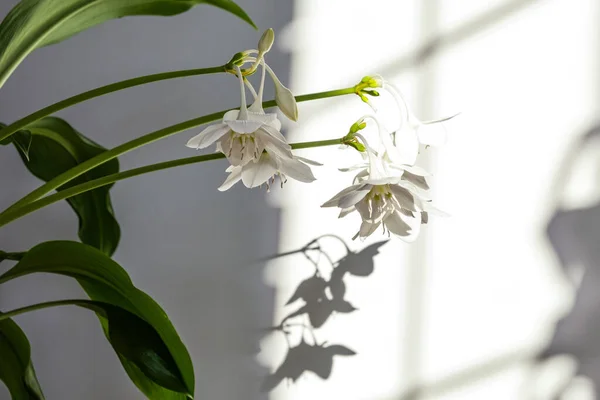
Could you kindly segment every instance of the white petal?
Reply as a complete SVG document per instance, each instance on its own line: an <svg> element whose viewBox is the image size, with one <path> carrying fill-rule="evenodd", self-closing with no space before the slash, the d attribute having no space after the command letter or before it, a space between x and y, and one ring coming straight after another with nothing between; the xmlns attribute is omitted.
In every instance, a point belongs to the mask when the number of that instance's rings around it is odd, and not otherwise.
<svg viewBox="0 0 600 400"><path fill-rule="evenodd" d="M281 130L282 124L280 120L279 119L275 119L273 120L266 125L274 129L279 132Z"/></svg>
<svg viewBox="0 0 600 400"><path fill-rule="evenodd" d="M412 211L417 211L415 204L414 196L406 189L397 185L390 185L390 189L392 192L395 198L398 202L402 208Z"/></svg>
<svg viewBox="0 0 600 400"><path fill-rule="evenodd" d="M396 235L404 237L409 236L411 230L411 226L404 221L401 217L401 214L398 212L394 212L387 217L384 221L384 224L388 230Z"/></svg>
<svg viewBox="0 0 600 400"><path fill-rule="evenodd" d="M407 242L412 242L417 239L420 232L421 226L421 213L414 213L414 216L407 216L401 213L400 215L404 222L411 226L410 236L401 238Z"/></svg>
<svg viewBox="0 0 600 400"><path fill-rule="evenodd" d="M379 227L380 223L375 223L375 224L365 221L363 221L360 228L359 233L360 238L365 238L369 236Z"/></svg>
<svg viewBox="0 0 600 400"><path fill-rule="evenodd" d="M238 182L241 178L242 167L233 167L231 166L226 170L231 172L224 182L223 183L218 189L220 191L225 191L232 187L234 184Z"/></svg>
<svg viewBox="0 0 600 400"><path fill-rule="evenodd" d="M230 110L225 113L223 117L223 122L232 121L237 120L238 116L239 116L240 110L236 109L232 110Z"/></svg>
<svg viewBox="0 0 600 400"><path fill-rule="evenodd" d="M264 143L264 147L267 152L273 156L277 158L292 158L293 156L291 151L291 147L287 143L283 142L276 138L266 133L263 129L259 129L255 135L259 139Z"/></svg>
<svg viewBox="0 0 600 400"><path fill-rule="evenodd" d="M396 184L401 180L401 177L389 176L385 177L381 177L377 179L371 179L371 178L364 180L364 182L375 186L375 185Z"/></svg>
<svg viewBox="0 0 600 400"><path fill-rule="evenodd" d="M372 148L369 147L364 138L362 139L367 149L366 153L368 157L369 171L369 179L373 179L376 180L387 176L385 165L382 159L379 158L375 153ZM361 136L358 133L357 136Z"/></svg>
<svg viewBox="0 0 600 400"><path fill-rule="evenodd" d="M278 129L273 128L271 125L266 125L268 126L263 126L262 128L266 133L272 137L273 137L282 142L287 144L287 140L286 139L281 133Z"/></svg>
<svg viewBox="0 0 600 400"><path fill-rule="evenodd" d="M384 147L386 153L389 159L393 163L402 163L402 154L397 147L393 144L391 136L386 130L381 127L378 122L379 128L379 133L380 139Z"/></svg>
<svg viewBox="0 0 600 400"><path fill-rule="evenodd" d="M247 119L242 120L230 120L224 121L229 127L232 130L237 133L252 133L258 130L263 124L263 123L259 121L255 121Z"/></svg>
<svg viewBox="0 0 600 400"><path fill-rule="evenodd" d="M345 208L341 210L339 215L338 218L342 218L356 210L357 209L353 206L351 207Z"/></svg>
<svg viewBox="0 0 600 400"><path fill-rule="evenodd" d="M414 175L421 176L431 176L432 174L423 168L418 166L402 164L398 164L400 165L393 165L391 166L392 168L401 169L410 173Z"/></svg>
<svg viewBox="0 0 600 400"><path fill-rule="evenodd" d="M264 145L260 139L248 137L250 135L235 135L229 134L222 138L219 143L223 153L225 154L230 164L237 166L241 166L253 161L261 155L264 149Z"/></svg>
<svg viewBox="0 0 600 400"><path fill-rule="evenodd" d="M342 172L346 172L353 171L359 169L363 169L368 168L368 163L361 163L363 164L358 164L353 166L342 168L338 168L338 170Z"/></svg>
<svg viewBox="0 0 600 400"><path fill-rule="evenodd" d="M206 128L200 133L189 140L186 145L188 147L198 149L202 149L207 147L216 141L224 135L230 130L228 125L222 123L218 124L212 125Z"/></svg>
<svg viewBox="0 0 600 400"><path fill-rule="evenodd" d="M371 209L369 205L366 201L361 201L354 205L355 209L359 212L360 215L363 220L368 220L372 222L372 215Z"/></svg>
<svg viewBox="0 0 600 400"><path fill-rule="evenodd" d="M249 163L242 167L241 177L243 182L246 187L251 188L258 186L268 181L277 172L276 167L271 158L267 156L262 156L258 161Z"/></svg>
<svg viewBox="0 0 600 400"><path fill-rule="evenodd" d="M369 172L368 169L365 169L357 174L354 178L353 181L353 183L358 182L364 182L365 180L364 178L369 176Z"/></svg>
<svg viewBox="0 0 600 400"><path fill-rule="evenodd" d="M313 160L306 158L298 156L295 156L295 158L307 164L315 166L323 166L323 164Z"/></svg>
<svg viewBox="0 0 600 400"><path fill-rule="evenodd" d="M301 182L309 183L316 180L309 166L303 163L299 160L294 158L277 158L278 167L279 171L285 175Z"/></svg>
<svg viewBox="0 0 600 400"><path fill-rule="evenodd" d="M429 190L430 188L426 180L423 176L419 176L411 173L407 171L406 170L402 176L403 180L407 181L424 190Z"/></svg>
<svg viewBox="0 0 600 400"><path fill-rule="evenodd" d="M459 115L460 115L460 112L451 116L442 118L441 119L426 121L421 121L420 123L424 125L428 125L440 123L448 121L454 118Z"/></svg>
<svg viewBox="0 0 600 400"><path fill-rule="evenodd" d="M278 120L277 115L276 113L253 112L249 111L248 114L248 120L253 121L259 122L264 125L270 125L276 120Z"/></svg>
<svg viewBox="0 0 600 400"><path fill-rule="evenodd" d="M338 202L340 208L347 208L356 204L362 200L369 192L371 188L367 186L366 188L349 192L341 197Z"/></svg>
<svg viewBox="0 0 600 400"><path fill-rule="evenodd" d="M357 184L346 188L339 192L321 206L322 207L337 207L339 202L339 199L345 195L360 188L361 190L365 185L363 184Z"/></svg>
<svg viewBox="0 0 600 400"><path fill-rule="evenodd" d="M430 194L427 191L422 189L418 187L412 183L405 180L402 180L396 183L396 184L407 189L414 195L415 195L421 199L426 200L430 200L431 198Z"/></svg>

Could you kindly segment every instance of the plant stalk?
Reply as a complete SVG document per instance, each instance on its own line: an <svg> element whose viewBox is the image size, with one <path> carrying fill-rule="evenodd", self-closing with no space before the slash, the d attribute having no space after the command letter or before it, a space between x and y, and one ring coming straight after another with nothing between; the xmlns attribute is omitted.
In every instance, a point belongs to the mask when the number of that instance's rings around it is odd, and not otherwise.
<svg viewBox="0 0 600 400"><path fill-rule="evenodd" d="M210 114L179 123L156 131L137 138L106 151L74 167L44 184L31 192L4 211L0 216L0 221L4 220L5 214L37 200L51 191L58 188L88 171L119 156L150 143L154 142L188 129L214 121L222 117L229 110L225 110ZM354 87L303 95L295 97L297 102L301 102L328 98L350 94L354 94ZM276 104L274 100L263 102L263 108L274 107Z"/></svg>
<svg viewBox="0 0 600 400"><path fill-rule="evenodd" d="M223 153L213 153L211 154L190 157L153 164L109 175L77 185L16 208L10 209L0 215L0 227L1 227L17 219L56 202L81 194L118 181L153 172L185 165L226 158ZM318 141L303 142L291 144L292 149L301 149L342 144L343 138Z"/></svg>

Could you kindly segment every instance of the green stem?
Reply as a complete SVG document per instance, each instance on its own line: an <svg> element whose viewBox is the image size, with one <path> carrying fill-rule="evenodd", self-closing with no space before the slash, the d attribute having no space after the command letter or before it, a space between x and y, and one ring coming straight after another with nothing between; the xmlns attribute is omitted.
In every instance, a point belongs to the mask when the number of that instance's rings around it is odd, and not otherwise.
<svg viewBox="0 0 600 400"><path fill-rule="evenodd" d="M8 210L0 215L0 227L26 215L49 205L94 189L111 184L118 181L153 172L185 165L226 158L223 153L213 153L211 154L189 157L145 166L109 175L77 185L16 208ZM304 142L291 144L292 149L301 149L342 144L342 139L330 139L328 140Z"/></svg>
<svg viewBox="0 0 600 400"><path fill-rule="evenodd" d="M99 307L95 306L94 302L89 300L69 299L67 300L62 300L46 302L24 307L20 308L4 313L0 313L0 321L18 316L18 315L47 308L50 308L59 306L74 305L90 309L96 311L102 311Z"/></svg>
<svg viewBox="0 0 600 400"><path fill-rule="evenodd" d="M5 252L0 250L0 261L5 260L11 260L18 261L22 259L26 253L27 252Z"/></svg>
<svg viewBox="0 0 600 400"><path fill-rule="evenodd" d="M225 72L225 66L184 70L153 74L134 78L99 87L71 97L63 100L39 110L27 116L16 121L0 130L0 142L14 133L32 123L44 117L71 106L93 98L117 91L153 82L170 79L192 76Z"/></svg>
<svg viewBox="0 0 600 400"><path fill-rule="evenodd" d="M4 214L37 200L54 189L58 188L86 172L96 167L121 155L145 145L188 129L196 127L221 118L228 110L224 110L212 114L182 122L139 137L114 148L106 151L76 166L62 174L56 177L34 190L0 214L0 220L3 220ZM354 94L354 87L348 88L316 93L305 95L295 97L297 102L328 98L350 94ZM274 107L276 104L274 100L263 102L263 108Z"/></svg>
<svg viewBox="0 0 600 400"><path fill-rule="evenodd" d="M332 139L316 141L312 141L295 143L291 144L292 149L296 150L299 149L304 149L308 148L321 147L335 145L339 145L343 144L343 138L337 139Z"/></svg>

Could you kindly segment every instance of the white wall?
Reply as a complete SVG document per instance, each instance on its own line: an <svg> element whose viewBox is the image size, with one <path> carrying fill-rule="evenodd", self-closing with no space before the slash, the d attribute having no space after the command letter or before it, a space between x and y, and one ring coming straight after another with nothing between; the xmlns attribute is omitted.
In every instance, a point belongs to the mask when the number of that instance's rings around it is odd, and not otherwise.
<svg viewBox="0 0 600 400"><path fill-rule="evenodd" d="M446 125L451 136L445 148L427 150L426 163L435 174L432 184L437 204L452 215L449 219L433 218L417 244L407 245L398 240L385 246L377 259L374 276L351 285L347 295L360 311L338 317L316 333L319 340L339 342L358 351L357 356L336 361L331 379L325 382L310 374L292 386L282 385L273 392L273 399L342 398L350 400L399 399L405 390L423 383L439 384L411 399L520 399L527 392L529 356L538 351L551 336L553 323L568 309L572 296L545 237L546 225L557 203L550 187L569 144L595 121L597 90L597 5L592 0L504 1L394 1L305 0L296 4L296 18L286 33L286 46L293 51L292 88L300 93L355 84L363 75L380 72L402 88L423 121L462 112L460 116ZM318 207L350 181L333 167L352 165L358 158L352 151L341 152L329 147L304 153L329 165L318 170L320 180L310 185L289 185L276 202L283 205L280 247L282 251L297 248L321 233L336 233L350 240L359 225L357 217L338 220L336 211ZM300 140L341 137L369 109L356 98L317 102L300 106L304 121L291 131L290 137ZM267 281L279 289L275 309L281 310L298 281L311 274L311 267L286 268L286 261L277 261L266 270ZM424 64L409 62L416 49L434 35L457 32L444 38L442 50ZM263 362L274 366L280 361L286 345L279 342L279 348L263 355ZM463 26L498 7L503 11L468 30ZM458 383L448 377L470 370ZM482 366L494 360L491 371ZM369 242L353 244L357 250ZM283 310L273 320L280 320Z"/></svg>

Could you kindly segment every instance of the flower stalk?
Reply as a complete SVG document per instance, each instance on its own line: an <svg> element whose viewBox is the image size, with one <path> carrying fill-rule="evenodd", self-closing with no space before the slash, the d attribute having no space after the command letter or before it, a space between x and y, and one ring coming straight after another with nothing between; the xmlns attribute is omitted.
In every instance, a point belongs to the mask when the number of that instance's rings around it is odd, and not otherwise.
<svg viewBox="0 0 600 400"><path fill-rule="evenodd" d="M4 140L19 130L42 118L79 103L107 94L133 87L149 83L165 80L193 76L221 73L226 72L226 65L214 67L173 71L137 77L93 89L68 98L48 106L16 121L0 130L0 141Z"/></svg>
<svg viewBox="0 0 600 400"><path fill-rule="evenodd" d="M58 176L31 192L6 210L0 216L0 221L4 220L5 214L39 199L51 191L60 187L88 171L115 158L145 145L173 135L182 131L215 121L223 117L228 110L221 111L186 121L164 128L129 141L96 156L80 164L66 172ZM347 88L308 94L295 97L297 102L302 102L329 98L351 94L354 94L354 87ZM276 106L275 99L261 103L263 108L270 108ZM4 225L0 222L0 226Z"/></svg>
<svg viewBox="0 0 600 400"><path fill-rule="evenodd" d="M0 227L42 208L68 198L126 179L145 174L175 167L221 159L226 158L222 152L215 153L178 159L149 165L109 175L77 185L16 208L11 208L0 215ZM333 139L295 143L291 144L292 149L302 149L338 145L342 144L343 139Z"/></svg>

